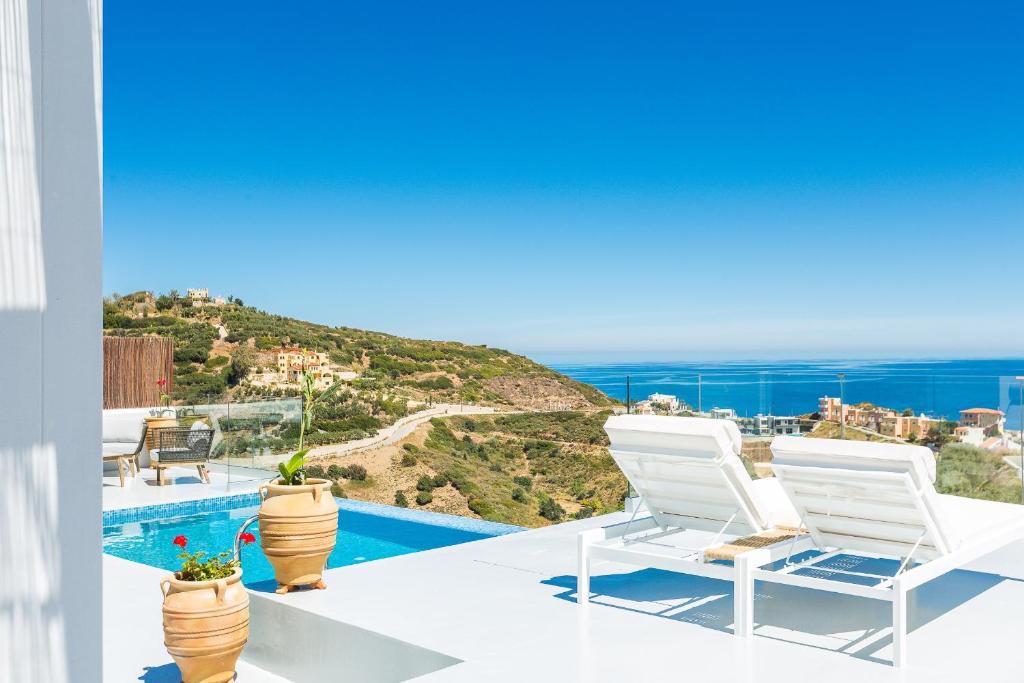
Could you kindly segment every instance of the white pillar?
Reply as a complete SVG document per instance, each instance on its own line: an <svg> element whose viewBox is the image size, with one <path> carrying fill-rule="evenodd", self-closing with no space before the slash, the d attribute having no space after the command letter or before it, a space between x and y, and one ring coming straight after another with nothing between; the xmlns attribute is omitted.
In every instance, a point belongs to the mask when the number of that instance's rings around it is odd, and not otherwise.
<svg viewBox="0 0 1024 683"><path fill-rule="evenodd" d="M0 681L94 682L102 679L101 485L99 452L101 408L101 201L98 72L101 9L98 0L4 0L0 5L0 469L0 538L5 540L0 552Z"/></svg>

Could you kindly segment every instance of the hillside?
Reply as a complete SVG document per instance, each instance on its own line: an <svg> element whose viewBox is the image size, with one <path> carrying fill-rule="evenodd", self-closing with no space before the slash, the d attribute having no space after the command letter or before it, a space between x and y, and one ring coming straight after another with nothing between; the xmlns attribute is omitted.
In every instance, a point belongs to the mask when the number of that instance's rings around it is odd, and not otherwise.
<svg viewBox="0 0 1024 683"><path fill-rule="evenodd" d="M609 412L558 411L433 419L400 443L368 452L316 459L306 470L312 474L336 479L335 493L356 499L484 518L493 521L534 527L621 509L627 483L607 451L608 441L602 426ZM354 466L358 478L350 476Z"/></svg>
<svg viewBox="0 0 1024 683"><path fill-rule="evenodd" d="M573 380L524 357L504 350L453 342L408 339L378 332L322 325L264 312L231 299L222 306L197 306L175 292L157 296L142 292L104 300L104 335L157 335L175 338L174 401L180 403L208 402L229 394L233 397L289 395L289 390L258 386L251 381L254 372L274 364L270 349L293 344L308 350L326 353L338 369L357 376L350 382L354 393L374 392L394 400L466 402L531 410L574 409L609 406L613 402L599 390Z"/></svg>

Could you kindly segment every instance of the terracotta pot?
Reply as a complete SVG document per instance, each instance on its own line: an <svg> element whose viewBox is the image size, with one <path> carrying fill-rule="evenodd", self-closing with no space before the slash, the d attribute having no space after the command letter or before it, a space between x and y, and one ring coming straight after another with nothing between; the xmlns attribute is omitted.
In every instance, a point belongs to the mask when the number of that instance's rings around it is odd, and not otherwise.
<svg viewBox="0 0 1024 683"><path fill-rule="evenodd" d="M183 683L221 683L233 680L236 663L247 640L249 631L249 596L241 581L242 572L239 568L229 577L212 581L182 581L170 576L161 581L161 589L164 594L163 609L163 620L165 647L180 669Z"/></svg>
<svg viewBox="0 0 1024 683"><path fill-rule="evenodd" d="M310 585L317 588L325 588L322 577L328 557L335 546L338 522L338 506L330 492L331 482L323 479L307 479L305 485L284 485L278 480L259 487L262 500L258 515L261 545L268 560L274 568L279 593L285 593L294 587Z"/></svg>
<svg viewBox="0 0 1024 683"><path fill-rule="evenodd" d="M178 422L175 416L173 414L165 416L163 415L153 416L148 416L144 418L147 424L146 445L147 450L152 450L158 447L155 430L162 428L174 427L178 426Z"/></svg>

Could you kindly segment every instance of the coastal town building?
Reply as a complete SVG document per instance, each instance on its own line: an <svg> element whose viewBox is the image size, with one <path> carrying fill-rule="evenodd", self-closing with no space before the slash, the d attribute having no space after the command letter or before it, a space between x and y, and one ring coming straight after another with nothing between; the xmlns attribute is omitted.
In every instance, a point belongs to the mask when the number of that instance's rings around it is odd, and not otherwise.
<svg viewBox="0 0 1024 683"><path fill-rule="evenodd" d="M658 393L652 393L647 399L639 401L633 405L633 412L637 414L678 414L690 410L690 406L673 395Z"/></svg>
<svg viewBox="0 0 1024 683"><path fill-rule="evenodd" d="M186 290L186 297L194 302L200 301L201 302L205 302L209 297L209 292L208 288L190 288Z"/></svg>
<svg viewBox="0 0 1024 683"><path fill-rule="evenodd" d="M884 417L879 428L875 430L883 435L901 439L919 439L925 437L929 432L939 421L923 415L913 416L896 415L894 411L892 415Z"/></svg>
<svg viewBox="0 0 1024 683"><path fill-rule="evenodd" d="M1005 416L1003 412L995 409L981 408L970 408L960 411L959 423L961 427L974 427L986 430L995 431L997 435L1002 433L1005 420Z"/></svg>
<svg viewBox="0 0 1024 683"><path fill-rule="evenodd" d="M678 412L680 409L680 401L676 396L667 394L655 393L648 396L648 401L665 406L669 412Z"/></svg>
<svg viewBox="0 0 1024 683"><path fill-rule="evenodd" d="M729 408L725 408L713 407L707 415L713 419L736 419L736 410Z"/></svg>
<svg viewBox="0 0 1024 683"><path fill-rule="evenodd" d="M743 434L753 436L797 435L801 434L801 421L799 417L793 416L782 416L758 414L752 417L733 418Z"/></svg>

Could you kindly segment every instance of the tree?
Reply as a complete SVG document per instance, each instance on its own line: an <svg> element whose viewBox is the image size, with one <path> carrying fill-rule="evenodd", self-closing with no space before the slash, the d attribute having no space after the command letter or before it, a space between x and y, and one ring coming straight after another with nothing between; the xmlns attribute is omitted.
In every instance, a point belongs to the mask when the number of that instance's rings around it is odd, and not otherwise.
<svg viewBox="0 0 1024 683"><path fill-rule="evenodd" d="M902 416L907 417L911 417L915 414L912 408L908 407L909 408L905 408L902 412Z"/></svg>
<svg viewBox="0 0 1024 683"><path fill-rule="evenodd" d="M256 361L255 354L251 348L241 346L236 349L232 355L230 369L228 375L228 382L230 386L236 386L242 382L255 365Z"/></svg>

